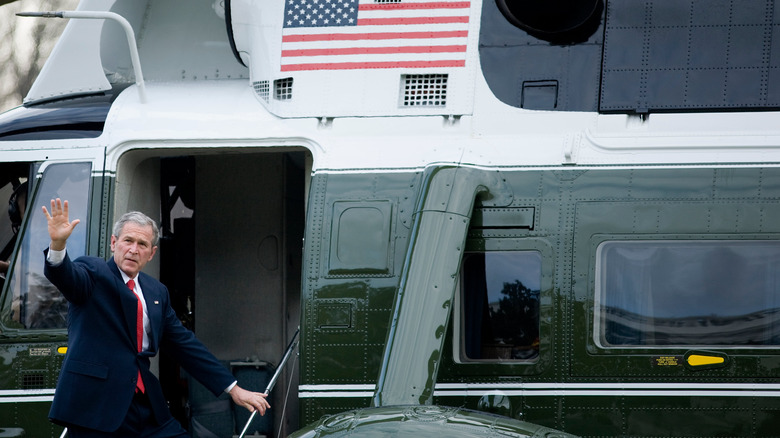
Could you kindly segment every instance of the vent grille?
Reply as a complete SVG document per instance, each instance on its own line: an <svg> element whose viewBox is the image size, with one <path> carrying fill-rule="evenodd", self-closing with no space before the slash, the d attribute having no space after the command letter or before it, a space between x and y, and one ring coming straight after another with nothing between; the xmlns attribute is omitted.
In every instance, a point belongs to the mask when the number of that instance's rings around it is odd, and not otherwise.
<svg viewBox="0 0 780 438"><path fill-rule="evenodd" d="M269 81L260 81L252 83L256 93L264 102L268 103L270 94L270 86Z"/></svg>
<svg viewBox="0 0 780 438"><path fill-rule="evenodd" d="M22 389L41 389L46 387L45 380L45 374L38 372L24 372L20 375L22 380L21 385Z"/></svg>
<svg viewBox="0 0 780 438"><path fill-rule="evenodd" d="M401 107L424 106L432 106L441 107L446 106L447 88L448 74L414 74L414 75L401 75Z"/></svg>
<svg viewBox="0 0 780 438"><path fill-rule="evenodd" d="M274 100L292 100L293 77L286 78L280 79L274 81Z"/></svg>

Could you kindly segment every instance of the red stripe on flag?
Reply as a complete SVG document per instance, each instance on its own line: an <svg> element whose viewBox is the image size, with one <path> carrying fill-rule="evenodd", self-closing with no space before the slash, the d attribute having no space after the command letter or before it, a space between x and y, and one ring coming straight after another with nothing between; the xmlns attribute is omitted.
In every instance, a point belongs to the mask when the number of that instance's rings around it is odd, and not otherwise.
<svg viewBox="0 0 780 438"><path fill-rule="evenodd" d="M470 2L430 2L426 3L388 3L366 4L359 4L359 10L392 10L401 9L405 10L422 9L459 9L470 8Z"/></svg>
<svg viewBox="0 0 780 438"><path fill-rule="evenodd" d="M367 33L355 33L357 34L343 33L313 34L303 35L283 35L282 40L283 43L321 41L338 41L361 40L411 39L455 38L466 38L468 35L468 31L441 31L439 32L389 32Z"/></svg>
<svg viewBox="0 0 780 438"><path fill-rule="evenodd" d="M466 45L446 45L444 46L414 46L392 47L359 47L349 48L315 49L287 50L282 50L282 57L315 56L348 55L375 54L417 53L449 53L466 52Z"/></svg>
<svg viewBox="0 0 780 438"><path fill-rule="evenodd" d="M363 69L405 68L432 68L461 67L465 67L465 60L443 60L441 61L404 61L394 62L390 61L386 62L358 62L336 63L321 63L299 64L282 65L280 70L284 72L291 71L320 70L340 70Z"/></svg>
<svg viewBox="0 0 780 438"><path fill-rule="evenodd" d="M444 17L410 17L388 18L358 18L357 22L358 26L367 25L405 25L428 24L469 23L469 16L458 16L448 17Z"/></svg>

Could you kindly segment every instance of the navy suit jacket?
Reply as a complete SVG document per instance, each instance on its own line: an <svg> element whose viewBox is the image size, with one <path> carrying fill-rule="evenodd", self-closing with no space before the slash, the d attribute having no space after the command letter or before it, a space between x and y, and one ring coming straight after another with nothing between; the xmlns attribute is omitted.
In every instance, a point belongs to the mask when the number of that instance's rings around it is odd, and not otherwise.
<svg viewBox="0 0 780 438"><path fill-rule="evenodd" d="M94 257L81 257L73 261L66 256L61 265L53 266L46 262L44 270L45 276L60 290L69 302L68 319L68 351L64 360L49 417L54 422L65 426L72 425L108 432L116 430L121 424L133 399L139 369L157 422L161 424L171 418L159 381L149 370L150 360L161 348L174 357L185 370L217 396L236 380L228 371L179 320L171 306L167 288L151 276L140 273L137 278L146 301L151 328L149 350L137 353L136 326L137 297L124 283L113 258L107 261Z"/></svg>

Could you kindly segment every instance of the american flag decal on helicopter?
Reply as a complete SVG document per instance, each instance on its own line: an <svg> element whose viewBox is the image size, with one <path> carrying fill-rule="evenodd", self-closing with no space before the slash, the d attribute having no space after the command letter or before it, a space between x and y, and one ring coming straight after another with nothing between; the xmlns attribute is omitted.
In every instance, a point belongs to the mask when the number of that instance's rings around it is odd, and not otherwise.
<svg viewBox="0 0 780 438"><path fill-rule="evenodd" d="M443 1L407 0L396 2L378 2L374 0L288 0L285 5L281 55L281 71L336 70L400 68L428 68L465 67L470 9L470 1Z"/></svg>

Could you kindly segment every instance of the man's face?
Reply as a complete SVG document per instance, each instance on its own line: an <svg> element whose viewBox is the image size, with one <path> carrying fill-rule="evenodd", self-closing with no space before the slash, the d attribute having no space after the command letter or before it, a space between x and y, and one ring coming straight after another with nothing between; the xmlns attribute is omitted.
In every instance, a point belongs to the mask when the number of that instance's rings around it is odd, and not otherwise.
<svg viewBox="0 0 780 438"><path fill-rule="evenodd" d="M117 265L124 273L133 278L140 272L147 262L151 261L156 251L157 247L152 245L153 239L153 230L151 226L144 226L131 222L127 222L124 226L118 236L112 236L111 241L111 249L114 254L114 259Z"/></svg>

